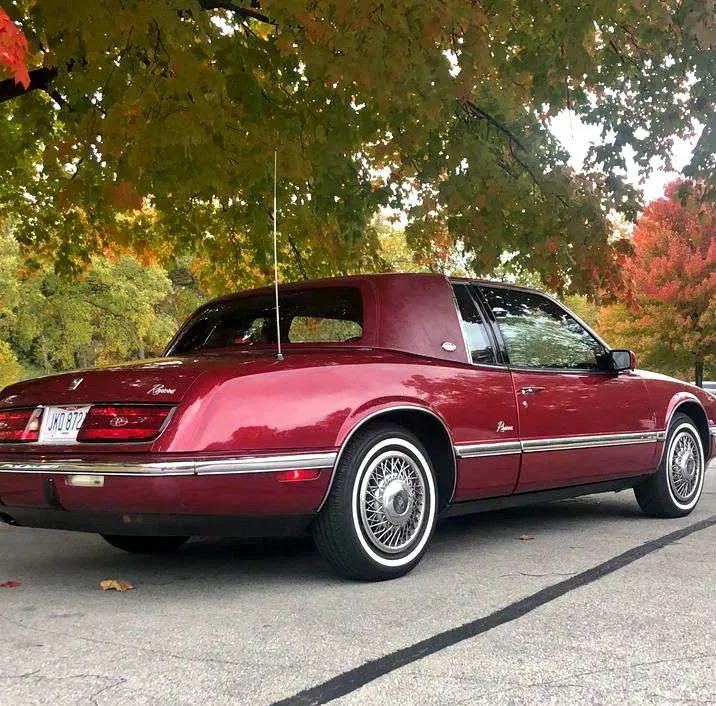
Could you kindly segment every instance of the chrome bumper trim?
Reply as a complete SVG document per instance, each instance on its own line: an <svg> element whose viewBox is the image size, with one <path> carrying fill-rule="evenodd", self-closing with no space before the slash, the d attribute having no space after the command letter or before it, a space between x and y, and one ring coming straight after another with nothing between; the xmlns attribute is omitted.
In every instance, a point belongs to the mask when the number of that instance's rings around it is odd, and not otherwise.
<svg viewBox="0 0 716 706"><path fill-rule="evenodd" d="M313 453L282 455L267 457L248 457L224 460L212 460L196 461L195 466L197 475L274 472L288 470L319 469L333 468L338 452L327 452L325 453Z"/></svg>
<svg viewBox="0 0 716 706"><path fill-rule="evenodd" d="M336 452L289 454L266 456L252 456L222 459L201 459L185 461L166 461L143 463L124 462L120 463L112 463L77 460L59 461L55 460L19 461L0 460L0 473L21 473L66 475L156 476L173 476L264 473L291 470L332 468L337 456Z"/></svg>
<svg viewBox="0 0 716 706"><path fill-rule="evenodd" d="M494 456L520 454L522 449L520 441L506 441L504 442L482 443L458 445L455 446L455 453L458 458L470 458Z"/></svg>
<svg viewBox="0 0 716 706"><path fill-rule="evenodd" d="M709 432L711 436L716 438L716 425L709 427Z"/></svg>

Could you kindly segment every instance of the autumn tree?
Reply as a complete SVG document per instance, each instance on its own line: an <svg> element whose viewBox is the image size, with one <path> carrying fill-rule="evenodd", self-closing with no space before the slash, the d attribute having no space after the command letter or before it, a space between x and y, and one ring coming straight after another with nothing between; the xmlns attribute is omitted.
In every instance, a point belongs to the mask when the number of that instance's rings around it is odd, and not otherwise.
<svg viewBox="0 0 716 706"><path fill-rule="evenodd" d="M635 218L638 194L619 177L627 145L646 171L655 157L666 160L672 140L705 125L689 170L708 178L714 169L714 0L587 0L559 3L507 0L485 2L406 0L363 4L346 0L141 0L41 0L1 0L28 43L29 86L0 80L0 212L17 217L19 241L29 252L68 271L110 244L171 244L172 252L190 251L226 271L270 273L270 216L273 151L279 150L281 247L284 275L291 278L359 269L374 256L377 241L368 227L378 207L387 205L408 211L406 234L411 248L425 259L432 257L436 241L463 242L482 272L493 268L505 251L515 252L554 289L568 280L576 290L608 285L615 250L605 213L613 209ZM565 108L587 122L603 125L605 142L591 150L588 172L577 175L567 165L567 154L549 132L549 120ZM149 229L127 215L143 205L157 214Z"/></svg>
<svg viewBox="0 0 716 706"><path fill-rule="evenodd" d="M705 365L710 373L716 373L716 211L705 199L705 185L682 182L668 186L665 196L647 205L633 233L634 254L626 261L625 270L627 288L622 305L606 310L600 326L613 330L623 344L630 345L640 351L644 366L677 373L692 370L697 384L702 383Z"/></svg>
<svg viewBox="0 0 716 706"><path fill-rule="evenodd" d="M49 268L33 271L23 265L17 245L10 234L0 232L0 380L7 384L23 374L40 374L160 354L179 325L204 299L185 263L178 263L168 272L158 265L148 264L129 254L93 257L86 272L70 282Z"/></svg>

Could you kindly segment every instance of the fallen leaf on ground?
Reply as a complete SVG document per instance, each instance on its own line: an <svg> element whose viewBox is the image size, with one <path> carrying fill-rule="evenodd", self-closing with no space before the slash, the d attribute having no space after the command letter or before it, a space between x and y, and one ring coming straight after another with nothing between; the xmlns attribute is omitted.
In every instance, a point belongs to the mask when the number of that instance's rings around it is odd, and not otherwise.
<svg viewBox="0 0 716 706"><path fill-rule="evenodd" d="M101 581L99 585L102 591L114 590L120 592L131 590L135 588L134 584L128 581L120 579L107 579Z"/></svg>
<svg viewBox="0 0 716 706"><path fill-rule="evenodd" d="M535 538L534 535L525 534L521 534L519 537L520 540L532 540Z"/></svg>
<svg viewBox="0 0 716 706"><path fill-rule="evenodd" d="M15 588L21 586L20 582L14 581L5 581L7 582L0 583L0 588Z"/></svg>

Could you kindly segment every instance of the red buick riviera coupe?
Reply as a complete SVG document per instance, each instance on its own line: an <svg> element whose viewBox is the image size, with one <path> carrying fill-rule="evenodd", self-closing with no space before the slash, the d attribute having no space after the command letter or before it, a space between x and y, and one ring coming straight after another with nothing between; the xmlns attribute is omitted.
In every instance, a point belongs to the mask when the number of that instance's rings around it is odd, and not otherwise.
<svg viewBox="0 0 716 706"><path fill-rule="evenodd" d="M256 290L218 299L201 307L176 334L162 358L113 367L55 375L13 385L0 392L0 518L13 525L99 532L113 546L136 552L170 551L193 535L270 536L311 531L322 554L343 575L363 579L387 579L406 573L420 561L439 517L597 492L633 488L639 505L649 516L676 517L690 513L700 498L707 462L716 444L716 398L694 386L636 369L632 353L613 349L552 297L516 286L422 274L386 274L309 282L281 286L278 328L273 289ZM277 327L285 356L277 357Z"/></svg>

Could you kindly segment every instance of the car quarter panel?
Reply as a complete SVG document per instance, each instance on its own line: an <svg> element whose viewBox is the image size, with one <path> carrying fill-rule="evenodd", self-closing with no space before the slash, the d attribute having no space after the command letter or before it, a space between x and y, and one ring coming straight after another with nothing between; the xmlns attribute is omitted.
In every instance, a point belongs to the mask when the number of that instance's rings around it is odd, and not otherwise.
<svg viewBox="0 0 716 706"><path fill-rule="evenodd" d="M224 454L235 448L247 453L288 453L298 450L339 450L354 429L382 412L408 407L433 413L441 420L456 447L496 443L503 445L502 453L485 453L481 446L458 458L455 501L508 493L514 489L519 469L519 456L516 406L509 370L447 363L395 353L362 352L358 354L341 351L311 356L302 363L299 356L290 356L274 367L272 375L249 375L227 381L203 394L198 388L196 398L176 420L174 433L167 437L163 451L183 454L193 449L206 453ZM513 442L513 447L508 454L503 446ZM280 407L273 402L281 398Z"/></svg>
<svg viewBox="0 0 716 706"><path fill-rule="evenodd" d="M177 409L166 430L153 445L151 455L126 443L115 450L114 459L149 461L199 458L218 461L230 458L318 452L337 453L351 431L370 415L403 406L427 409L442 420L454 444L460 446L517 441L517 414L509 371L440 361L394 352L335 350L289 353L282 362L269 355L237 364L232 373L224 358L216 360L216 371L199 379ZM166 508L181 497L170 490L165 498L159 492L159 479L122 478L109 472L104 475L104 489L77 487L67 482L67 474L28 475L11 483L9 474L0 473L0 503L11 504L13 498L48 499L47 478L53 478L54 489L49 496L66 508L82 509L90 501L96 509L124 508L136 512L143 502ZM217 511L227 503L243 513L257 512L261 503L248 506L250 495L268 501L273 497L276 512L281 504L307 500L315 511L324 496L332 472L324 467L313 481L279 484L272 474L233 474L229 468L221 478L214 474L200 485L195 478L206 473L203 466L187 478L164 477L167 487L195 488L186 512L208 512L209 498L215 497ZM474 455L458 458L456 501L513 491L519 469L519 452L504 455ZM73 444L71 459L104 461L108 459L105 446ZM14 446L15 455L4 450L3 458L52 458L60 455L46 449ZM227 485L236 482L236 493L227 493ZM141 489L130 494L130 486Z"/></svg>

